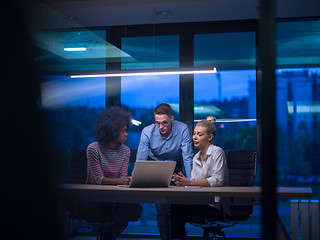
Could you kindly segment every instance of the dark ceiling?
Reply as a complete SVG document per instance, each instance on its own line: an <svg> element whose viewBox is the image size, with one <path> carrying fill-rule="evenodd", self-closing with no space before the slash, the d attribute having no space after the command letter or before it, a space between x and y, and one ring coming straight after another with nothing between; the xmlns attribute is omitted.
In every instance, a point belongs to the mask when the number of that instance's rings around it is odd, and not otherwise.
<svg viewBox="0 0 320 240"><path fill-rule="evenodd" d="M75 28L82 27L96 27L118 25L147 24L160 23L172 23L210 21L253 19L259 18L259 0L42 0L34 3L30 9L30 26L35 29ZM276 4L276 17L281 18L304 17L311 17L320 16L320 0L278 0Z"/></svg>

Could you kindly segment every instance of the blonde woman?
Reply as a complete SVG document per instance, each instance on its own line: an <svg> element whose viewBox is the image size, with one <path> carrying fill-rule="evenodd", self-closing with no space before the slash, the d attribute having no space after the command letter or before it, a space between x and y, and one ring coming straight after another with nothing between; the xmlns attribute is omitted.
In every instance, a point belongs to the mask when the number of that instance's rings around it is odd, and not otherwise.
<svg viewBox="0 0 320 240"><path fill-rule="evenodd" d="M215 187L228 185L228 175L226 159L223 149L213 144L216 134L216 130L215 126L216 118L209 116L206 120L200 121L196 126L193 133L193 138L194 146L198 148L199 152L193 157L193 167L190 179L186 178L181 172L174 174L173 179L178 187L192 186ZM219 206L211 205L172 205L172 219L171 223L172 229L172 239L187 239L185 228L185 223L196 216L212 217L217 216L217 220L223 216ZM218 197L215 201L219 201Z"/></svg>

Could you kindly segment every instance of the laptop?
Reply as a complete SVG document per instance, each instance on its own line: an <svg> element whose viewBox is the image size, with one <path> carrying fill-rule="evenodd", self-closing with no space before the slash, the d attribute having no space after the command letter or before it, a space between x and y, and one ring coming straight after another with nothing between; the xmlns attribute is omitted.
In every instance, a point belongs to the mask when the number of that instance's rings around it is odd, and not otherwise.
<svg viewBox="0 0 320 240"><path fill-rule="evenodd" d="M132 174L132 178L130 182L129 187L136 188L141 188L164 187L169 187L173 174L176 165L176 161L136 161Z"/></svg>

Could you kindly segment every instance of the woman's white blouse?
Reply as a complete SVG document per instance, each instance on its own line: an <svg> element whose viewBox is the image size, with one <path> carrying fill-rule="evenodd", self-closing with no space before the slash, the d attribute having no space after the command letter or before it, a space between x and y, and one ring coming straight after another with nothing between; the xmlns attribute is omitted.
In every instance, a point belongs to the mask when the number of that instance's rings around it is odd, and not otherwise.
<svg viewBox="0 0 320 240"><path fill-rule="evenodd" d="M218 186L228 186L228 171L226 159L224 151L220 147L210 144L205 155L203 157L203 164L201 167L201 163L199 160L200 151L194 156L193 161L193 168L191 174L191 179L199 180L200 179L207 179L211 187Z"/></svg>

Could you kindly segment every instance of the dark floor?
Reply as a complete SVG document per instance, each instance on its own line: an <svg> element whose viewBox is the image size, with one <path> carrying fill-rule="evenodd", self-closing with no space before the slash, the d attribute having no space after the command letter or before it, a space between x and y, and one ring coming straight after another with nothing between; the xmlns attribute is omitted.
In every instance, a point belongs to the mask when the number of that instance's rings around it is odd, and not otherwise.
<svg viewBox="0 0 320 240"><path fill-rule="evenodd" d="M155 214L156 214L154 207L152 208L146 204L144 213L137 222L130 222L128 226L123 233L122 237L118 238L119 240L136 239L147 239L160 240ZM261 231L260 216L256 214L260 212L259 206L256 206L252 217L248 221L237 224L233 227L224 229L228 240L246 240L261 239ZM92 231L92 228L86 228L89 226L80 222L74 222L73 227L79 230L78 232L83 235L79 236L66 238L66 240L92 240L97 239ZM203 230L190 224L186 224L186 228L188 236L190 240L198 240L202 239ZM153 213L154 216L145 216L145 215ZM151 209L147 209L148 206Z"/></svg>
<svg viewBox="0 0 320 240"><path fill-rule="evenodd" d="M131 223L123 233L124 234L117 239L121 240L136 239L145 240L149 239L156 240L160 240L159 234L156 223L150 223L144 227L140 225L137 221L136 223ZM237 226L235 226L225 231L228 240L252 240L261 239L260 234L260 230L251 224L242 224ZM188 233L188 240L201 240L203 231L202 229L188 224L187 227L187 232L191 232L190 234ZM83 236L69 237L65 240L95 240L96 238L92 232L78 232ZM140 234L135 230L139 229L141 232ZM88 235L84 236L82 235Z"/></svg>
<svg viewBox="0 0 320 240"><path fill-rule="evenodd" d="M149 239L156 240L160 240L160 237L153 238L147 237L136 237L132 238L126 237L121 237L117 239L120 240L127 240L131 239L140 240L151 240ZM97 237L83 236L76 236L78 237L68 238L65 240L95 240L96 238ZM260 240L260 238L252 238L234 237L229 237L226 239L231 240ZM203 237L195 236L197 237L193 236L187 239L192 240L201 240L202 238Z"/></svg>
<svg viewBox="0 0 320 240"><path fill-rule="evenodd" d="M131 238L127 236L123 237L118 238L118 240L130 240L128 239L137 240L161 240L160 237L145 237L141 236L137 237L137 236ZM97 237L89 236L77 236L75 237L65 239L68 240L95 240L96 238ZM234 237L229 237L226 239L231 240L260 240L260 238L252 238ZM199 236L192 236L187 239L192 240L200 240L203 238Z"/></svg>

